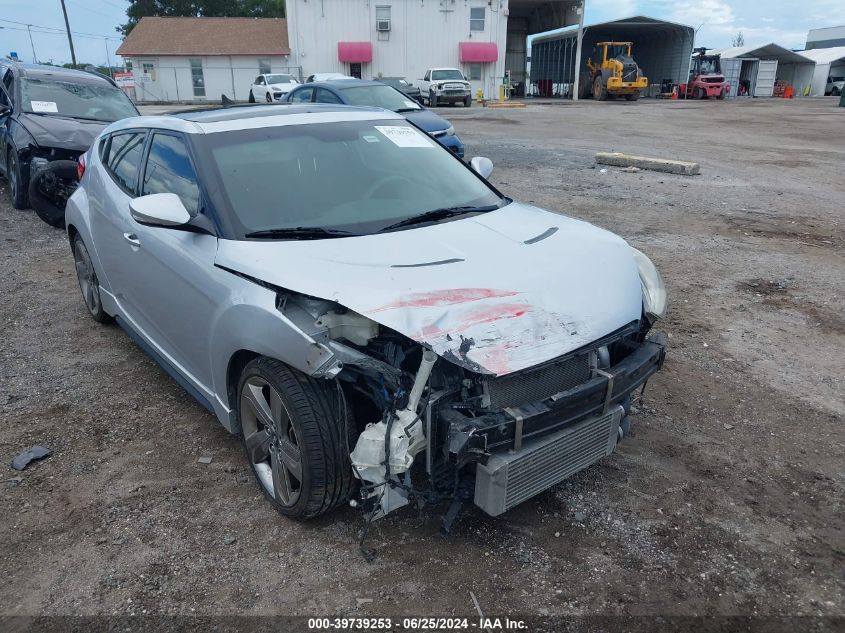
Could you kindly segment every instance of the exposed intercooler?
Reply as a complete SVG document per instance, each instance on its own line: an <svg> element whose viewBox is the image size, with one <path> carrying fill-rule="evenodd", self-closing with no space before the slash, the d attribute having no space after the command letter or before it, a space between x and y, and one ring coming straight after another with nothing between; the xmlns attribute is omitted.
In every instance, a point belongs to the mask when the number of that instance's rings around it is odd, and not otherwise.
<svg viewBox="0 0 845 633"><path fill-rule="evenodd" d="M548 436L526 442L520 451L492 455L485 464L477 465L474 503L489 514L496 516L537 494L553 486L612 452L617 441L619 424L624 414L623 406L615 405L603 415L585 420Z"/></svg>

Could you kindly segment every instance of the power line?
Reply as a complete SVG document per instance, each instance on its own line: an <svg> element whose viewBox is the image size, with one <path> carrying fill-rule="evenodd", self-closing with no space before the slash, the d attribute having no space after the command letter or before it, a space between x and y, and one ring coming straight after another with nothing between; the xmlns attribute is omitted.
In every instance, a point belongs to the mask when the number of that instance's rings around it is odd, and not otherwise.
<svg viewBox="0 0 845 633"><path fill-rule="evenodd" d="M69 3L73 8L80 9L105 17L112 19L118 19L114 15L110 15L94 9L88 7L78 3L75 0L73 3ZM124 18L127 16L123 16Z"/></svg>
<svg viewBox="0 0 845 633"><path fill-rule="evenodd" d="M30 24L0 18L0 22L10 23L26 27L32 27L32 32L46 34L54 34L65 35L66 31L63 29L53 27ZM97 39L109 39L122 41L122 38L97 34L83 32L71 31L72 35L77 35L81 37L85 37ZM27 30L25 29L13 29L10 27L5 27L11 30Z"/></svg>

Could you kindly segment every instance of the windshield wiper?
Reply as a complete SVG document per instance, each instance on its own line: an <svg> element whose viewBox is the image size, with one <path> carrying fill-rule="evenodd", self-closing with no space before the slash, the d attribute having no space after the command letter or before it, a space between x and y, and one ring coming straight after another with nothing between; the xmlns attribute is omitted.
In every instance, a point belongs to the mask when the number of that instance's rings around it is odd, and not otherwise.
<svg viewBox="0 0 845 633"><path fill-rule="evenodd" d="M421 110L421 108L419 107L411 107L407 108L402 108L395 110L396 113L413 112L411 111L415 112Z"/></svg>
<svg viewBox="0 0 845 633"><path fill-rule="evenodd" d="M255 231L245 234L245 238L290 239L324 239L344 237L352 237L358 235L349 231L320 227L292 227L288 228L279 228Z"/></svg>
<svg viewBox="0 0 845 633"><path fill-rule="evenodd" d="M462 206L448 207L437 209L412 216L382 228L378 232L380 233L407 226L445 219L456 216L471 213L482 213L492 211L501 207L499 205L477 206L466 205Z"/></svg>

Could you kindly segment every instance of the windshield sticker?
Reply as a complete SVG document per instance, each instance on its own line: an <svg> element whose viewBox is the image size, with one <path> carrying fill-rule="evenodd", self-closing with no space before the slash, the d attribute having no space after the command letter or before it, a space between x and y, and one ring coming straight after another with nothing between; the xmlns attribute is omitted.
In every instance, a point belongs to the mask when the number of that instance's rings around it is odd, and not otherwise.
<svg viewBox="0 0 845 633"><path fill-rule="evenodd" d="M409 108L417 108L417 104L415 102L406 100L405 99L404 104L405 106Z"/></svg>
<svg viewBox="0 0 845 633"><path fill-rule="evenodd" d="M376 143L380 142L378 138L375 136L369 135L365 135L362 137L366 142L371 143Z"/></svg>
<svg viewBox="0 0 845 633"><path fill-rule="evenodd" d="M56 102L44 101L36 101L34 100L30 102L31 104L32 111L38 113L58 113L58 110Z"/></svg>
<svg viewBox="0 0 845 633"><path fill-rule="evenodd" d="M429 148L434 147L428 138L413 128L401 126L373 126L380 132L399 147L408 148Z"/></svg>

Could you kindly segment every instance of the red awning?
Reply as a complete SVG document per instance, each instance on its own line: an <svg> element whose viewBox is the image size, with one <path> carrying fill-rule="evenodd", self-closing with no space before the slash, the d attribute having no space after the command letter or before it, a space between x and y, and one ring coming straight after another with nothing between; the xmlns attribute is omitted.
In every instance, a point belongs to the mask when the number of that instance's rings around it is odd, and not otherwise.
<svg viewBox="0 0 845 633"><path fill-rule="evenodd" d="M371 42L338 42L338 58L340 62L353 63L368 63L372 61L373 55Z"/></svg>
<svg viewBox="0 0 845 633"><path fill-rule="evenodd" d="M498 61L498 51L496 43L490 42L459 42L459 54L460 62L465 63L485 63Z"/></svg>

